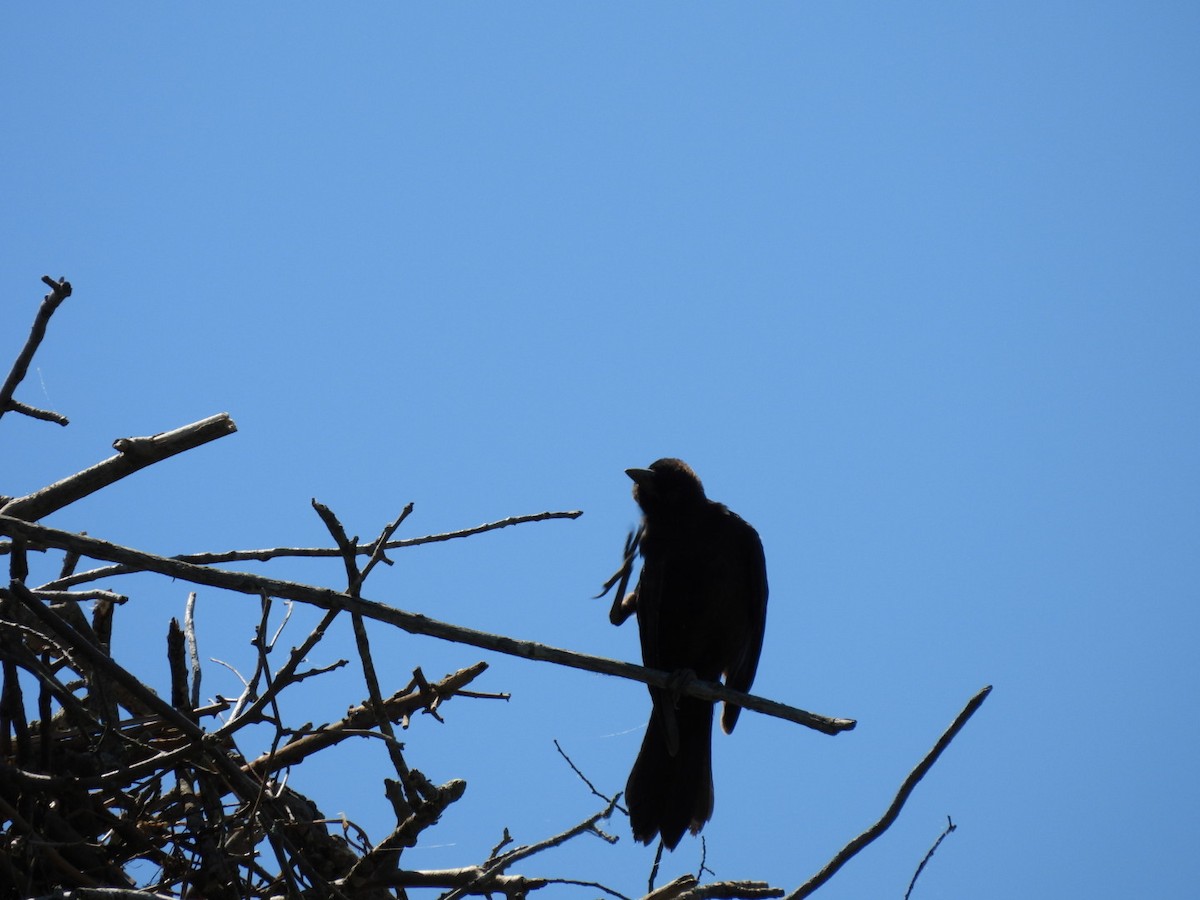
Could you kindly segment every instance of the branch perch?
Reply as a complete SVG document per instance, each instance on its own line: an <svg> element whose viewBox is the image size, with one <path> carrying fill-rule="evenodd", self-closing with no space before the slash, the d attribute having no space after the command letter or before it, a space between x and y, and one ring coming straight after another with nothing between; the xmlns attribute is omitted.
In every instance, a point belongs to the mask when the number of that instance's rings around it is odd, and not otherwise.
<svg viewBox="0 0 1200 900"><path fill-rule="evenodd" d="M94 559L126 564L181 580L257 596L267 595L303 602L327 610L344 609L397 627L407 632L475 646L500 653L638 681L656 687L671 687L671 674L628 663L480 631L448 623L333 590L241 572L212 569L159 556L0 514L0 534L23 539L31 544L77 552ZM852 729L856 723L853 719L830 718L698 679L687 682L681 692L711 702L727 701L757 712L794 722L830 735Z"/></svg>

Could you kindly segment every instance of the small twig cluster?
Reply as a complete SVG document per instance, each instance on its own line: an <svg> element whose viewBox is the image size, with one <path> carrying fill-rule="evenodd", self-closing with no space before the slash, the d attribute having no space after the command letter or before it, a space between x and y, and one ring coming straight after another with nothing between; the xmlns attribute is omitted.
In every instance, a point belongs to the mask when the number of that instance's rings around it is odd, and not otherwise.
<svg viewBox="0 0 1200 900"><path fill-rule="evenodd" d="M37 520L148 466L236 432L229 415L219 414L168 432L114 442L115 456L22 497L0 496L0 551L9 557L9 579L0 600L0 897L275 898L402 898L410 888L437 888L447 900L472 895L522 897L549 885L577 885L626 899L619 891L596 882L513 874L515 864L584 834L616 842L602 827L621 799L603 794L562 754L604 806L571 828L535 843L513 847L508 831L484 861L454 869L410 869L403 856L466 789L462 779L436 785L410 764L398 735L418 713L437 719L450 698L507 699L507 695L468 689L487 667L482 661L430 683L418 667L406 687L387 696L373 661L367 621L523 658L668 686L670 673L442 622L363 597L365 579L395 549L476 535L514 525L580 516L579 510L516 516L449 533L398 539L394 535L413 510L410 503L368 543L349 536L334 512L314 499L313 506L329 533L333 547L238 550L165 557L42 525ZM139 571L257 597L253 669L237 698L202 702L202 671L194 621L195 592L187 600L183 623L171 620L165 644L171 682L163 693L152 690L111 654L116 611L128 598L93 582ZM350 737L367 735L382 741L392 768L382 787L396 818L391 833L374 844L351 820L329 818L288 782L287 772ZM339 617L351 620L365 694L339 721L295 726L285 721L279 700L282 693L349 664L347 660L305 669L306 661ZM13 412L66 425L66 417L19 402L14 397L57 309L72 292L69 282L44 278L49 288L27 340L0 391L0 413ZM300 556L341 558L347 585L340 591L211 566L216 563ZM854 720L827 717L694 679L679 689L707 701L725 700L832 735L854 728ZM893 821L911 790L986 696L981 692L906 781L883 819L839 853L828 866L792 896L806 896ZM653 898L780 897L785 892L756 881L701 882L689 875L649 892ZM285 654L277 653L282 627L270 628L278 602L305 604L325 612L302 641ZM58 576L39 585L30 584L30 553L62 552ZM239 749L238 735L250 725L267 727L269 748L251 759ZM619 598L630 576L638 537L628 538L621 568L605 588L620 582ZM77 572L85 557L98 565Z"/></svg>

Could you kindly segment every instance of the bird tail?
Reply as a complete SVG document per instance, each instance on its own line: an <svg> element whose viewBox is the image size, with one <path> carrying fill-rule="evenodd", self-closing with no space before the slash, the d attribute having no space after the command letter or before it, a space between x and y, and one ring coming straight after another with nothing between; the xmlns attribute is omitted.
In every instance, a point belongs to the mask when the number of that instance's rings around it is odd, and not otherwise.
<svg viewBox="0 0 1200 900"><path fill-rule="evenodd" d="M634 839L649 845L660 832L665 846L673 851L687 829L697 834L712 815L714 797L711 768L711 742L713 704L688 697L679 698L678 705L664 714L676 716L678 728L678 746L674 756L670 752L662 705L671 703L671 697L661 695L656 698L639 753L626 786L626 798Z"/></svg>

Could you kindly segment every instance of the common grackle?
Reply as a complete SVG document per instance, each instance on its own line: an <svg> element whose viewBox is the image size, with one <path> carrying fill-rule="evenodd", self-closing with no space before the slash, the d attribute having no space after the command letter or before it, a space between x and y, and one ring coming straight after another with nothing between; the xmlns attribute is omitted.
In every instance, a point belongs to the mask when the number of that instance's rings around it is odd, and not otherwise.
<svg viewBox="0 0 1200 900"><path fill-rule="evenodd" d="M694 677L715 682L723 675L727 686L747 692L754 679L763 640L768 592L764 553L759 536L752 526L720 503L708 500L694 471L683 461L667 457L642 468L625 470L634 483L633 497L644 512L639 541L643 564L636 588L624 598L618 594L609 618L618 626L636 611L644 665L674 674L676 680ZM659 833L666 847L673 850L686 830L697 834L712 815L711 739L713 704L668 689L650 688L653 710L625 791L634 838L649 845ZM741 708L726 703L721 718L723 731L732 732ZM626 579L639 538L627 541Z"/></svg>

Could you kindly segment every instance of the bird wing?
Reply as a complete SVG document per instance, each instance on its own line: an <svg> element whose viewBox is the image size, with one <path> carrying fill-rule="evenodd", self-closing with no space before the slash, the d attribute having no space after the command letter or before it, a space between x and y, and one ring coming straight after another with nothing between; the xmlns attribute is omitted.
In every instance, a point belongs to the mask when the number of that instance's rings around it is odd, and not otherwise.
<svg viewBox="0 0 1200 900"><path fill-rule="evenodd" d="M660 626L667 566L666 560L655 553L643 557L643 564L638 583L633 593L644 665L649 669L669 670L660 641ZM652 702L661 714L667 751L670 757L675 757L679 747L679 728L673 703L662 688L648 687Z"/></svg>
<svg viewBox="0 0 1200 900"><path fill-rule="evenodd" d="M664 571L664 561L654 556L650 558L643 558L643 564L635 591L637 619L644 666L651 668L660 668L662 664L659 641L659 625L663 594Z"/></svg>
<svg viewBox="0 0 1200 900"><path fill-rule="evenodd" d="M760 656L765 629L768 590L765 557L760 538L754 528L730 511L731 539L741 551L738 555L742 563L736 583L737 596L730 599L744 611L747 629L734 653L726 673L725 683L728 687L747 693L754 680ZM741 708L725 704L722 716L722 729L728 733L734 729Z"/></svg>

